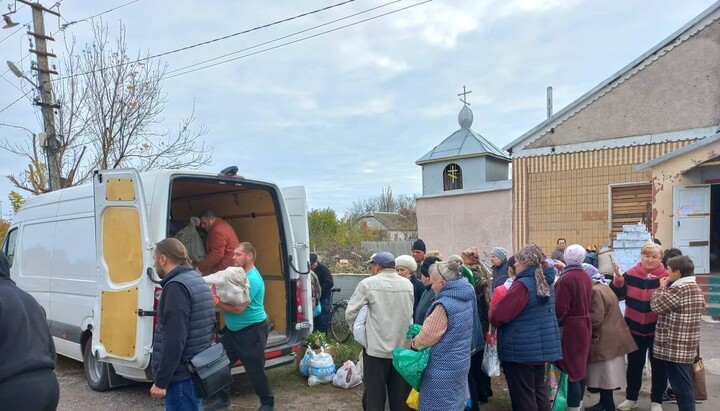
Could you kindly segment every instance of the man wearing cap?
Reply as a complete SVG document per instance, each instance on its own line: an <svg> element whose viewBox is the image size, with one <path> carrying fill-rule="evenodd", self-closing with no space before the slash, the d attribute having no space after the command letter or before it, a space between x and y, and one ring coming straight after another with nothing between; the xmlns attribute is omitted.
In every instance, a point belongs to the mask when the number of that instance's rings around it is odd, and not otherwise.
<svg viewBox="0 0 720 411"><path fill-rule="evenodd" d="M413 244L411 249L412 255L417 265L417 268L415 274L418 279L422 279L422 273L420 272L420 268L425 258L426 250L426 246L423 240L417 239Z"/></svg>
<svg viewBox="0 0 720 411"><path fill-rule="evenodd" d="M328 329L328 325L330 317L332 305L332 289L334 285L332 274L328 267L318 261L318 255L315 253L310 253L310 269L317 275L321 289L321 295L320 300L322 312L317 318L317 322L315 329L324 333L327 333Z"/></svg>
<svg viewBox="0 0 720 411"><path fill-rule="evenodd" d="M405 335L412 322L413 304L414 300L412 283L395 273L395 257L390 252L378 252L368 262L371 267L372 275L359 283L348 303L346 311L346 319L348 323L353 324L361 308L367 304L368 310L366 322L367 346L363 353L363 370L364 389L362 401L364 410L385 410L386 392L391 411L408 409L405 402L410 390L409 386L393 366L392 361L392 350L397 347L408 347L408 342Z"/></svg>

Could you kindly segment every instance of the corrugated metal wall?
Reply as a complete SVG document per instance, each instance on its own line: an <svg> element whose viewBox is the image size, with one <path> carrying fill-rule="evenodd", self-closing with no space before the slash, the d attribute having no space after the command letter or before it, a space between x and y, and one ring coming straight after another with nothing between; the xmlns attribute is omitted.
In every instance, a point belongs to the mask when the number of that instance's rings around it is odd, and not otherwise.
<svg viewBox="0 0 720 411"><path fill-rule="evenodd" d="M607 213L609 192L608 185L613 184L651 181L651 171L635 172L635 166L690 144L695 140L686 140L582 152L556 154L533 157L513 158L513 246L516 250L521 246L530 242L538 243L549 254L557 237L568 237L569 242L588 243L598 243L608 239L609 229Z"/></svg>

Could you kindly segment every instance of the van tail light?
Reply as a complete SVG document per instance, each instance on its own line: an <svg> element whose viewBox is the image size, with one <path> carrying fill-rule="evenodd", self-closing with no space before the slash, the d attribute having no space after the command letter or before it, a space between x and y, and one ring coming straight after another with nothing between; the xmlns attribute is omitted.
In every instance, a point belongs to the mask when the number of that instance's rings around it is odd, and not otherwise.
<svg viewBox="0 0 720 411"><path fill-rule="evenodd" d="M302 321L303 308L302 305L302 299L303 293L301 280L298 278L296 281L296 308L297 306L296 315L296 323L301 323Z"/></svg>
<svg viewBox="0 0 720 411"><path fill-rule="evenodd" d="M158 313L159 304L162 291L162 287L155 287L154 293L153 310L155 312L155 316L153 318L153 330L155 329L158 323L159 316Z"/></svg>

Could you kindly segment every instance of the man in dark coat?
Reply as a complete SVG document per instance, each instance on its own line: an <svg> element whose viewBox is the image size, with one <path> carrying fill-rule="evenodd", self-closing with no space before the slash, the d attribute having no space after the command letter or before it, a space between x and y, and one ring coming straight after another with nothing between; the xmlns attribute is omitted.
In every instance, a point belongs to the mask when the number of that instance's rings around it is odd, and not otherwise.
<svg viewBox="0 0 720 411"><path fill-rule="evenodd" d="M54 371L56 359L55 348L46 319L45 311L35 299L17 286L10 278L10 265L4 253L0 250L0 324L3 330L0 334L0 399L1 403L0 408L8 410L24 410L33 411L56 410L59 399L59 385Z"/></svg>
<svg viewBox="0 0 720 411"><path fill-rule="evenodd" d="M334 282L331 271L323 264L318 261L318 255L315 253L310 253L310 267L313 272L315 272L320 283L321 291L320 304L321 302L321 313L317 318L317 324L315 324L315 330L327 333L329 324L332 306L332 289L334 286Z"/></svg>
<svg viewBox="0 0 720 411"><path fill-rule="evenodd" d="M417 264L417 268L415 274L418 279L422 279L422 274L420 269L425 258L426 252L426 245L422 239L417 239L413 244L411 250L412 256Z"/></svg>

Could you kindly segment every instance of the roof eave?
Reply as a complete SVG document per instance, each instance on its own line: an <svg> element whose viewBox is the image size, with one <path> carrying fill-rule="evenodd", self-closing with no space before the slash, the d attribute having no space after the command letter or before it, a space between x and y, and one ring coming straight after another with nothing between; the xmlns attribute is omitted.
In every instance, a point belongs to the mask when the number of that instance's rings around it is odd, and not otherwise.
<svg viewBox="0 0 720 411"><path fill-rule="evenodd" d="M720 140L720 133L716 132L716 134L709 136L661 156L640 164L635 167L636 171L639 172L653 167L684 154L705 146ZM718 131L720 131L719 127Z"/></svg>
<svg viewBox="0 0 720 411"><path fill-rule="evenodd" d="M718 1L665 39L633 61L612 75L592 89L574 101L552 116L536 126L504 147L504 150L510 152L517 146L540 131L546 128L600 91L612 84L631 70L644 62L650 57L663 49L669 44L673 43L686 32L720 8L720 1Z"/></svg>

